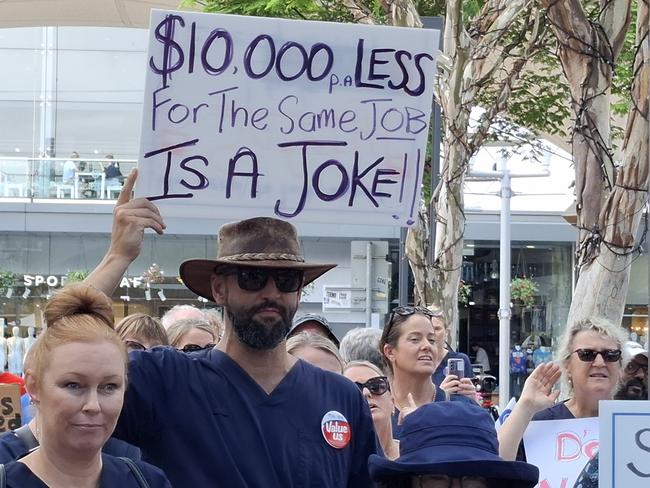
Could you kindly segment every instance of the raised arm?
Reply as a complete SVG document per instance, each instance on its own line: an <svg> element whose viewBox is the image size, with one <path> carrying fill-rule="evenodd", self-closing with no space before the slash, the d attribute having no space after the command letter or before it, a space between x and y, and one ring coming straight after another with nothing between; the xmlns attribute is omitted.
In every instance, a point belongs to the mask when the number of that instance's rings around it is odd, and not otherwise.
<svg viewBox="0 0 650 488"><path fill-rule="evenodd" d="M166 226L156 206L145 198L132 199L132 192L137 176L137 168L128 175L113 212L113 221L110 247L102 260L83 282L86 284L91 285L110 296L118 286L128 266L137 258L141 251L145 229L149 228L162 235Z"/></svg>
<svg viewBox="0 0 650 488"><path fill-rule="evenodd" d="M520 398L511 413L498 431L499 447L499 453L502 458L512 461L516 459L519 444L529 423L537 412L552 406L559 396L559 391L552 392L552 387L560 377L561 373L559 366L553 363L543 363L537 367L525 382Z"/></svg>

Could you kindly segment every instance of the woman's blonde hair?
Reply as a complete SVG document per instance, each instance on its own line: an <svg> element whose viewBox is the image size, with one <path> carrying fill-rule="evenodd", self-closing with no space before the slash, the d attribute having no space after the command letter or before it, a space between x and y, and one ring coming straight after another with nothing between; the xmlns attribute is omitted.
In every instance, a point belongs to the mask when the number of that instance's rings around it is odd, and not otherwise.
<svg viewBox="0 0 650 488"><path fill-rule="evenodd" d="M122 340L135 336L143 338L150 342L155 343L155 345L169 345L167 333L159 320L146 314L136 313L124 317L114 328Z"/></svg>
<svg viewBox="0 0 650 488"><path fill-rule="evenodd" d="M319 334L308 332L301 332L294 335L287 340L286 347L288 353L292 354L302 348L307 347L311 347L325 352L330 354L336 358L340 365L342 370L344 366L344 362L335 344L329 339Z"/></svg>
<svg viewBox="0 0 650 488"><path fill-rule="evenodd" d="M214 343L216 342L218 337L218 331L210 324L207 321L194 319L183 319L175 322L167 328L167 335L171 346L178 348L178 346L181 342L183 336L193 329L197 329L202 330L212 335Z"/></svg>
<svg viewBox="0 0 650 488"><path fill-rule="evenodd" d="M349 362L344 366L343 371L343 375L348 370L354 367L366 367L377 373L377 376L386 376L385 372L381 370L378 366L373 363L369 361L363 360L354 360Z"/></svg>
<svg viewBox="0 0 650 488"><path fill-rule="evenodd" d="M46 328L39 336L30 350L26 373L32 375L38 385L44 371L48 368L52 351L58 347L72 342L84 342L89 343L103 341L107 341L116 345L122 354L125 367L125 377L128 358L125 344L115 331L113 327L114 316L111 303L105 294L92 287L81 284L77 284L65 288L55 293L47 303L44 312Z"/></svg>

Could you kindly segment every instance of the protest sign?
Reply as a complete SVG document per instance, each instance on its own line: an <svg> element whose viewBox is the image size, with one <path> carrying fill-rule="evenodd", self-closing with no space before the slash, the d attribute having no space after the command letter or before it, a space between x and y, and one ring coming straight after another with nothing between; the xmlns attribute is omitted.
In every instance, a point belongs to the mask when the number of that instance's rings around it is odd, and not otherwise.
<svg viewBox="0 0 650 488"><path fill-rule="evenodd" d="M507 419L512 412L517 403L516 398L512 397L506 406L504 410L495 421L495 429L498 431Z"/></svg>
<svg viewBox="0 0 650 488"><path fill-rule="evenodd" d="M263 215L297 221L412 226L417 214L432 101L438 30L345 24L155 10L152 12L136 196L144 196L160 205L165 216L191 216L234 219Z"/></svg>
<svg viewBox="0 0 650 488"><path fill-rule="evenodd" d="M609 488L647 488L650 484L650 401L601 401L599 405L599 412L601 439L599 459L599 486Z"/></svg>
<svg viewBox="0 0 650 488"><path fill-rule="evenodd" d="M18 428L21 426L21 417L20 386L16 384L0 384L0 432L4 432Z"/></svg>
<svg viewBox="0 0 650 488"><path fill-rule="evenodd" d="M524 435L524 445L526 452L527 461L538 466L540 473L540 481L537 488L572 488L578 476L585 465L598 451L599 442L598 417L577 419L536 421L530 423Z"/></svg>

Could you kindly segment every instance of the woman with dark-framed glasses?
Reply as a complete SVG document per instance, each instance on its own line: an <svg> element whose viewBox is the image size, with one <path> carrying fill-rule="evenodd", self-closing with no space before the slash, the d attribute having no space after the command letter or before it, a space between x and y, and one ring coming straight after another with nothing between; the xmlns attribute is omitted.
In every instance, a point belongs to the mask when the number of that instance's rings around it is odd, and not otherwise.
<svg viewBox="0 0 650 488"><path fill-rule="evenodd" d="M393 434L399 439L400 426L406 414L423 405L436 401L446 401L447 397L444 391L433 384L432 376L437 364L436 336L432 322L433 312L425 307L409 306L405 307L396 307L391 313L384 327L380 343L380 350L390 371L393 396L396 409L393 418Z"/></svg>
<svg viewBox="0 0 650 488"><path fill-rule="evenodd" d="M206 321L194 319L183 319L175 322L168 328L167 333L170 345L175 348L183 352L191 352L213 349L218 341L218 333L213 326Z"/></svg>
<svg viewBox="0 0 650 488"><path fill-rule="evenodd" d="M388 378L377 366L367 361L358 360L347 363L343 370L343 375L352 381L358 386L369 405L376 433L385 457L389 459L396 459L399 455L399 442L393 437L392 424L392 415L395 408Z"/></svg>
<svg viewBox="0 0 650 488"><path fill-rule="evenodd" d="M621 349L624 339L622 328L602 319L585 319L575 323L566 329L557 352L558 364L546 363L539 365L526 381L520 398L512 412L499 431L500 453L506 459L522 458L523 451L517 451L524 432L530 420L553 420L592 417L598 416L599 400L612 400L622 374ZM562 377L563 391L568 392L568 399L555 403L561 392L553 390L553 385Z"/></svg>
<svg viewBox="0 0 650 488"><path fill-rule="evenodd" d="M169 345L167 334L164 328L159 320L146 314L137 313L126 316L116 325L115 330L125 343L129 352L137 350L144 351L156 346Z"/></svg>

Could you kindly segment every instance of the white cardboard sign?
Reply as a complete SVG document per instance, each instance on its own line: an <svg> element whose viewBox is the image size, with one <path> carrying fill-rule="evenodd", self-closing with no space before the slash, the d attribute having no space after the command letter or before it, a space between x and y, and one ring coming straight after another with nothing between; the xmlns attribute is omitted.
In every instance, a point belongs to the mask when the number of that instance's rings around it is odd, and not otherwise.
<svg viewBox="0 0 650 488"><path fill-rule="evenodd" d="M297 221L412 226L418 207L432 101L438 31L432 30L153 10L151 21L139 164L140 175L135 194L159 203L166 216L196 216L232 219L263 215Z"/></svg>
<svg viewBox="0 0 650 488"><path fill-rule="evenodd" d="M650 484L650 401L601 401L599 405L599 411L601 438L601 444L599 458L599 488L647 488Z"/></svg>
<svg viewBox="0 0 650 488"><path fill-rule="evenodd" d="M538 466L540 473L538 488L572 488L578 476L586 464L598 451L599 442L598 417L576 419L536 421L530 423L524 434L524 444L528 462Z"/></svg>

